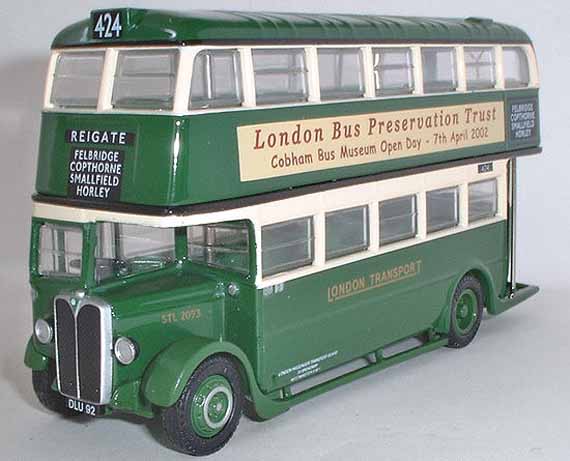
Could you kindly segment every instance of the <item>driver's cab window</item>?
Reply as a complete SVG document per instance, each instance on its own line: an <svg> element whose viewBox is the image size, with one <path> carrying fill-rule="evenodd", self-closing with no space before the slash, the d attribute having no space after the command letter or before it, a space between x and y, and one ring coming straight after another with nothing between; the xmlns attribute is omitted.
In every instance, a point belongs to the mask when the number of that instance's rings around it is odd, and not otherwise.
<svg viewBox="0 0 570 461"><path fill-rule="evenodd" d="M174 229L115 223L97 223L96 271L96 277L98 281L104 280L116 276L122 276L161 268L175 259L175 252Z"/></svg>

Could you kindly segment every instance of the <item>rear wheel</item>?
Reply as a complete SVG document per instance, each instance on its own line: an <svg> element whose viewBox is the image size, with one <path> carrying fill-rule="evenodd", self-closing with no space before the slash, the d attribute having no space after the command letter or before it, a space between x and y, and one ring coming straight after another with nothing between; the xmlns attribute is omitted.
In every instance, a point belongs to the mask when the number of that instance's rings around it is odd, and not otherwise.
<svg viewBox="0 0 570 461"><path fill-rule="evenodd" d="M51 386L55 379L56 375L55 367L53 365L42 371L32 371L32 376L33 388L36 395L41 404L47 409L67 417L74 417L81 414L67 407L67 399L59 393L53 390Z"/></svg>
<svg viewBox="0 0 570 461"><path fill-rule="evenodd" d="M484 302L483 290L478 279L468 274L461 280L456 289L452 300L449 338L448 347L455 348L461 348L467 346L474 338L480 326L483 312Z"/></svg>
<svg viewBox="0 0 570 461"><path fill-rule="evenodd" d="M215 356L206 360L198 367L189 380L177 403L163 411L162 418L163 427L171 443L179 450L185 453L196 456L204 456L215 452L222 448L229 440L239 424L243 406L243 396L240 375L233 361L227 356Z"/></svg>

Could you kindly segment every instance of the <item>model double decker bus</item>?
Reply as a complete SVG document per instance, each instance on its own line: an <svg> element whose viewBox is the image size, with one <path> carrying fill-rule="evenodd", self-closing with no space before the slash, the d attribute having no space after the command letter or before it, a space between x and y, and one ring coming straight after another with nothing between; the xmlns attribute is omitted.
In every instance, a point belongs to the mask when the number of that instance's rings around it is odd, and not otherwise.
<svg viewBox="0 0 570 461"><path fill-rule="evenodd" d="M516 165L518 157L539 153L538 73L531 39L520 29L481 18L443 19L342 15L206 12L178 13L132 9L93 11L90 18L66 28L54 39L45 93L31 235L30 278L33 291L34 330L25 354L38 398L47 408L66 415L126 412L160 419L175 448L195 456L215 452L230 439L243 413L256 420L270 419L296 404L355 379L442 346L461 348L475 338L484 309L496 315L537 293L538 288L517 282L515 255Z"/></svg>

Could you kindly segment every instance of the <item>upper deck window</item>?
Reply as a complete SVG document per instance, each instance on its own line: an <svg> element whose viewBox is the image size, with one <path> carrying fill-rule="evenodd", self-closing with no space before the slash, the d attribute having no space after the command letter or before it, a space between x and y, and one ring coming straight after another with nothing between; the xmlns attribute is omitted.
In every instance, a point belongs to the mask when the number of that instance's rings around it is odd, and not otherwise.
<svg viewBox="0 0 570 461"><path fill-rule="evenodd" d="M241 106L243 101L242 94L242 83L238 50L205 50L198 53L195 59L192 76L190 102L189 109L200 109Z"/></svg>
<svg viewBox="0 0 570 461"><path fill-rule="evenodd" d="M256 49L252 50L255 84L256 99L258 105L292 102L303 102L308 100L308 92L306 58L304 49L298 48L288 49Z"/></svg>
<svg viewBox="0 0 570 461"><path fill-rule="evenodd" d="M178 50L174 49L166 50L128 50L119 52L112 102L113 108L134 109L168 110L173 108L175 84L178 62Z"/></svg>
<svg viewBox="0 0 570 461"><path fill-rule="evenodd" d="M373 48L373 67L376 96L385 96L412 93L414 88L413 73L412 54L410 48Z"/></svg>
<svg viewBox="0 0 570 461"><path fill-rule="evenodd" d="M318 50L318 60L321 98L322 100L358 98L364 96L364 84L362 55L360 49L356 48L322 48Z"/></svg>
<svg viewBox="0 0 570 461"><path fill-rule="evenodd" d="M514 88L527 87L530 81L529 68L529 63L525 51L520 47L503 47L503 55L505 86L507 88Z"/></svg>
<svg viewBox="0 0 570 461"><path fill-rule="evenodd" d="M496 73L494 48L490 47L465 47L464 51L466 71L467 90L478 90L494 88L496 83Z"/></svg>
<svg viewBox="0 0 570 461"><path fill-rule="evenodd" d="M94 52L65 52L60 54L57 59L51 96L51 103L55 106L65 108L96 108L98 97L104 59L104 51L96 51Z"/></svg>
<svg viewBox="0 0 570 461"><path fill-rule="evenodd" d="M422 49L423 81L424 79L424 93L439 93L456 91L458 84L456 60L456 56L455 49L451 47L427 47Z"/></svg>

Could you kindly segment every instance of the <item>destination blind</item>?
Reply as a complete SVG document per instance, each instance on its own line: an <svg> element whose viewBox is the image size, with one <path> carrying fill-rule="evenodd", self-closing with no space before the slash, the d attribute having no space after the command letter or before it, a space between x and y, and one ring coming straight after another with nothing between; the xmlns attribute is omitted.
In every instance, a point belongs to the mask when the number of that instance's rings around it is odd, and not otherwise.
<svg viewBox="0 0 570 461"><path fill-rule="evenodd" d="M72 147L69 164L68 196L72 198L94 200L119 201L120 197L121 182L124 165L124 150Z"/></svg>

